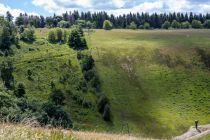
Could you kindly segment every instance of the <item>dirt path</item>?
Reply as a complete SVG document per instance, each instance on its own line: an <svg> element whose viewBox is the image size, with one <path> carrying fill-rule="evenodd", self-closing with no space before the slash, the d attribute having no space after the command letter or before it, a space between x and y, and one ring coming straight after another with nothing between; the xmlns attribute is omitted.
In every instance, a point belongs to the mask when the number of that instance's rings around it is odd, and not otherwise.
<svg viewBox="0 0 210 140"><path fill-rule="evenodd" d="M210 124L206 125L203 125L198 127L198 129L194 128L196 127L191 127L187 132L182 135L178 136L172 139L175 140L194 140L202 137L208 134L210 134Z"/></svg>

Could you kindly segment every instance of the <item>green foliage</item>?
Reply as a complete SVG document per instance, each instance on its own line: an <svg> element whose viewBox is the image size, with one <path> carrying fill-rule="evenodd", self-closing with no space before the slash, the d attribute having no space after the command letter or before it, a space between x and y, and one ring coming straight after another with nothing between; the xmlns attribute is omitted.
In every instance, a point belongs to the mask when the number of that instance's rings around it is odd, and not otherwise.
<svg viewBox="0 0 210 140"><path fill-rule="evenodd" d="M86 24L85 28L86 27L88 29L92 29L96 27L95 23L93 23L89 21L87 21Z"/></svg>
<svg viewBox="0 0 210 140"><path fill-rule="evenodd" d="M111 30L113 27L112 23L108 20L105 20L103 23L103 29L106 30Z"/></svg>
<svg viewBox="0 0 210 140"><path fill-rule="evenodd" d="M144 29L150 29L150 24L147 22L145 22L144 25Z"/></svg>
<svg viewBox="0 0 210 140"><path fill-rule="evenodd" d="M27 42L31 42L35 41L35 39L34 30L31 28L27 28L29 29L25 29L23 33L20 34L20 39Z"/></svg>
<svg viewBox="0 0 210 140"><path fill-rule="evenodd" d="M210 29L210 20L206 20L204 23L204 27L208 29Z"/></svg>
<svg viewBox="0 0 210 140"><path fill-rule="evenodd" d="M56 31L57 38L57 42L62 42L63 38L63 33L61 29L59 28L57 28Z"/></svg>
<svg viewBox="0 0 210 140"><path fill-rule="evenodd" d="M61 20L63 21L58 22L58 27L63 28L69 28L70 27L70 23L67 21Z"/></svg>
<svg viewBox="0 0 210 140"><path fill-rule="evenodd" d="M110 105L108 104L106 104L104 108L103 117L104 120L107 121L111 121L111 112Z"/></svg>
<svg viewBox="0 0 210 140"><path fill-rule="evenodd" d="M12 15L8 10L6 13L6 18L8 22L11 22L12 21L14 17Z"/></svg>
<svg viewBox="0 0 210 140"><path fill-rule="evenodd" d="M201 22L197 20L193 20L191 24L192 26L192 28L198 29L202 28L202 23Z"/></svg>
<svg viewBox="0 0 210 140"><path fill-rule="evenodd" d="M137 28L137 26L135 22L131 22L129 26L129 30L130 29L136 30Z"/></svg>
<svg viewBox="0 0 210 140"><path fill-rule="evenodd" d="M109 105L109 101L108 98L103 95L101 95L98 100L97 105L99 112L103 114L105 112L105 108L108 103Z"/></svg>
<svg viewBox="0 0 210 140"><path fill-rule="evenodd" d="M3 92L1 90L0 95L0 108L6 107L7 108L11 107L12 105L13 107L13 103L11 95L7 94L9 93Z"/></svg>
<svg viewBox="0 0 210 140"><path fill-rule="evenodd" d="M11 44L12 44L11 39L11 35L8 27L7 26L3 26L2 30L0 30L0 49L2 50L6 50L7 49L8 50L9 49Z"/></svg>
<svg viewBox="0 0 210 140"><path fill-rule="evenodd" d="M25 25L24 24L24 17L22 16L20 16L16 18L15 23L17 26Z"/></svg>
<svg viewBox="0 0 210 140"><path fill-rule="evenodd" d="M51 43L55 43L56 41L56 36L54 31L53 30L49 30L51 31L48 33L48 41Z"/></svg>
<svg viewBox="0 0 210 140"><path fill-rule="evenodd" d="M168 29L172 26L171 25L169 21L165 21L163 25L162 26L163 29Z"/></svg>
<svg viewBox="0 0 210 140"><path fill-rule="evenodd" d="M24 26L22 25L20 26L19 26L18 30L19 34L22 34L24 31Z"/></svg>
<svg viewBox="0 0 210 140"><path fill-rule="evenodd" d="M18 98L20 98L24 97L26 93L24 84L23 83L19 83L16 90L14 91L14 95Z"/></svg>
<svg viewBox="0 0 210 140"><path fill-rule="evenodd" d="M184 29L189 29L191 25L190 24L187 20L186 22L182 22L181 24L181 28Z"/></svg>
<svg viewBox="0 0 210 140"><path fill-rule="evenodd" d="M45 124L50 124L54 126L55 127L60 127L60 126L65 128L69 128L72 127L72 122L69 115L59 106L56 105L50 102L47 103L43 105L43 109L46 113L42 118L42 122Z"/></svg>
<svg viewBox="0 0 210 140"><path fill-rule="evenodd" d="M11 62L3 62L3 64L1 64L1 77L3 81L6 88L9 89L13 89L14 85L14 78L12 72L13 74L13 66Z"/></svg>
<svg viewBox="0 0 210 140"><path fill-rule="evenodd" d="M81 62L80 65L81 63L81 67L82 71L87 71L91 70L94 66L94 60L91 55L88 55L84 56L84 57Z"/></svg>
<svg viewBox="0 0 210 140"><path fill-rule="evenodd" d="M62 90L58 90L56 89L54 90L53 90L50 96L50 100L56 105L64 105L65 95L64 97L64 92Z"/></svg>
<svg viewBox="0 0 210 140"><path fill-rule="evenodd" d="M172 24L171 22L171 27L175 29L179 29L181 27L180 23L175 20L173 20Z"/></svg>
<svg viewBox="0 0 210 140"><path fill-rule="evenodd" d="M87 49L87 44L85 39L83 35L83 33L80 29L76 28L72 30L69 37L68 41L69 47L74 49L76 50L80 50Z"/></svg>

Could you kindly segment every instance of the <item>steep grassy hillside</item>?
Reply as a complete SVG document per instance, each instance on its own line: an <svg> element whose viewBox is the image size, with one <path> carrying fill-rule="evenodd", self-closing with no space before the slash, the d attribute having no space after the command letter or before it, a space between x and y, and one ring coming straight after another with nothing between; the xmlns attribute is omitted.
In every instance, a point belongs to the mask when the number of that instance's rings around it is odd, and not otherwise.
<svg viewBox="0 0 210 140"><path fill-rule="evenodd" d="M55 85L56 89L61 89L65 91L65 97L66 97L64 109L69 113L72 120L74 129L91 129L104 130L104 126L109 125L105 122L104 122L101 116L98 112L96 104L96 96L92 89L87 86L84 86L85 82L77 56L77 52L69 48L68 44L50 44L47 40L49 29L36 29L35 32L36 40L32 43L28 43L20 41L20 47L19 49L14 46L12 47L14 55L7 57L1 57L0 60L3 61L10 61L13 63L14 71L13 69L14 83L16 88L18 83L24 83L26 90L26 95L29 100L33 102L37 102L41 103L43 102L47 102L50 95L52 91L52 85ZM1 85L3 86L2 80Z"/></svg>
<svg viewBox="0 0 210 140"><path fill-rule="evenodd" d="M103 85L103 91L110 99L113 114L114 126L120 130L126 132L128 131L142 135L157 137L170 137L173 135L179 135L188 129L188 127L194 124L194 120L198 120L203 124L208 123L210 118L210 114L209 110L210 106L210 71L197 51L198 48L204 49L207 54L210 50L210 30L174 30L166 31L162 30L146 31L140 31L118 30L109 31L97 30L89 36L89 44L92 48L92 52L96 61L96 65Z"/></svg>
<svg viewBox="0 0 210 140"><path fill-rule="evenodd" d="M25 84L27 99L42 103L47 101L51 92L53 84L60 89L64 90L66 98L64 108L70 115L73 122L73 129L117 132L130 133L147 137L161 138L165 137L169 138L184 133L194 122L194 120L198 120L203 124L208 123L210 118L209 110L210 106L210 72L207 57L210 52L210 30L174 30L168 31L160 30L148 31L114 30L110 31L96 30L90 33L86 33L86 37L89 47L88 52L93 55L101 83L102 87L102 91L110 100L112 115L112 123L106 123L97 109L96 96L92 88L88 85L84 86L85 81L77 55L76 51L69 48L67 44L51 44L46 40L48 35L49 29L36 29L36 41L32 43L28 43L20 42L20 49L13 47L14 55L7 57L0 57L0 61L9 60L13 62L14 69L13 73L16 86L20 82ZM3 84L1 81L1 86L3 90Z"/></svg>

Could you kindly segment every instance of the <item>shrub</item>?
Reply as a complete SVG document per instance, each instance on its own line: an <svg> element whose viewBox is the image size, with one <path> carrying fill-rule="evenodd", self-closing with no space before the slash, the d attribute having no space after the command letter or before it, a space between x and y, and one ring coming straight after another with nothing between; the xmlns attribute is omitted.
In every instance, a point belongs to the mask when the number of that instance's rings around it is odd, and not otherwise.
<svg viewBox="0 0 210 140"><path fill-rule="evenodd" d="M12 98L8 93L4 92L0 92L0 108L4 107L8 108L14 105L13 104Z"/></svg>
<svg viewBox="0 0 210 140"><path fill-rule="evenodd" d="M12 44L11 40L11 36L9 30L9 28L5 26L4 25L1 31L0 29L0 49L2 50L9 49L10 45Z"/></svg>
<svg viewBox="0 0 210 140"><path fill-rule="evenodd" d="M69 115L59 106L57 106L51 102L49 102L43 105L43 109L46 113L47 114L43 114L41 121L45 124L50 124L54 126L55 127L59 127L61 126L65 128L69 128L72 127L72 122Z"/></svg>
<svg viewBox="0 0 210 140"><path fill-rule="evenodd" d="M48 34L48 41L51 43L55 43L56 41L56 36L54 31L52 29Z"/></svg>
<svg viewBox="0 0 210 140"><path fill-rule="evenodd" d="M70 47L77 50L82 50L87 48L87 44L85 38L81 35L81 31L78 29L73 29L69 37L68 44L69 42L69 47Z"/></svg>
<svg viewBox="0 0 210 140"><path fill-rule="evenodd" d="M50 100L54 103L56 104L54 105L64 105L65 95L64 97L64 92L61 90L53 90L50 96Z"/></svg>
<svg viewBox="0 0 210 140"><path fill-rule="evenodd" d="M104 108L103 117L104 120L107 121L111 121L111 114L110 105L106 104Z"/></svg>
<svg viewBox="0 0 210 140"><path fill-rule="evenodd" d="M111 22L109 20L105 20L103 23L103 29L106 30L111 30L113 26Z"/></svg>
<svg viewBox="0 0 210 140"><path fill-rule="evenodd" d="M136 30L137 28L137 26L135 22L131 22L129 26L129 30L130 29Z"/></svg>
<svg viewBox="0 0 210 140"><path fill-rule="evenodd" d="M81 62L81 67L83 72L86 71L87 71L93 68L94 64L94 58L93 60L92 56L88 55L84 57Z"/></svg>
<svg viewBox="0 0 210 140"><path fill-rule="evenodd" d="M62 40L63 34L61 29L59 28L57 29L56 30L57 42L62 42Z"/></svg>
<svg viewBox="0 0 210 140"><path fill-rule="evenodd" d="M150 29L150 24L146 22L144 24L144 29Z"/></svg>
<svg viewBox="0 0 210 140"><path fill-rule="evenodd" d="M198 29L202 28L202 23L201 22L197 20L193 20L192 23L192 28Z"/></svg>
<svg viewBox="0 0 210 140"><path fill-rule="evenodd" d="M18 29L20 35L21 34L24 32L24 26L22 25L20 26L19 27L19 31Z"/></svg>
<svg viewBox="0 0 210 140"><path fill-rule="evenodd" d="M101 95L98 100L97 104L98 110L100 113L103 113L106 105L109 103L108 98L103 95Z"/></svg>
<svg viewBox="0 0 210 140"><path fill-rule="evenodd" d="M173 29L174 28L177 29L181 27L180 23L175 20L174 19L171 25Z"/></svg>
<svg viewBox="0 0 210 140"><path fill-rule="evenodd" d="M208 29L210 29L210 20L206 20L204 23L204 27Z"/></svg>
<svg viewBox="0 0 210 140"><path fill-rule="evenodd" d="M33 80L32 75L33 74L31 70L29 70L31 69L27 70L27 76L28 80Z"/></svg>
<svg viewBox="0 0 210 140"><path fill-rule="evenodd" d="M20 39L27 42L33 42L35 40L34 31L32 28L27 28L29 29L25 29L23 33L20 34Z"/></svg>
<svg viewBox="0 0 210 140"><path fill-rule="evenodd" d="M95 77L95 74L97 72L93 69L90 70L85 72L84 73L84 78L88 81L89 81Z"/></svg>
<svg viewBox="0 0 210 140"><path fill-rule="evenodd" d="M190 28L190 24L187 20L186 22L182 22L181 24L181 28L184 29L189 29Z"/></svg>
<svg viewBox="0 0 210 140"><path fill-rule="evenodd" d="M169 29L171 25L169 21L165 21L163 25L162 26L163 29Z"/></svg>
<svg viewBox="0 0 210 140"><path fill-rule="evenodd" d="M9 89L13 89L14 85L14 78L12 72L13 74L13 66L11 62L5 62L7 63L3 62L3 64L1 66L1 77L3 81L6 88Z"/></svg>
<svg viewBox="0 0 210 140"><path fill-rule="evenodd" d="M61 28L69 28L70 27L70 23L67 21L61 20L63 21L58 22L58 26Z"/></svg>
<svg viewBox="0 0 210 140"><path fill-rule="evenodd" d="M95 88L97 92L98 91L99 93L100 89L100 80L98 76L98 75L95 74L95 75L91 81L91 86Z"/></svg>
<svg viewBox="0 0 210 140"><path fill-rule="evenodd" d="M25 88L24 84L20 83L19 83L17 89L14 91L14 95L19 98L24 97L25 93L26 95Z"/></svg>

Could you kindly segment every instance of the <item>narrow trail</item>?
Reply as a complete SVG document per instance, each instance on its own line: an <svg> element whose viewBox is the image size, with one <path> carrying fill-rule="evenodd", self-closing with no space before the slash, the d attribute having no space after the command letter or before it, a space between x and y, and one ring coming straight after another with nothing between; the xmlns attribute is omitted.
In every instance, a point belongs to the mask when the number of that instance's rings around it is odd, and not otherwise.
<svg viewBox="0 0 210 140"><path fill-rule="evenodd" d="M179 136L173 138L172 140L195 140L204 136L210 134L210 124L206 125L202 125L198 127L198 128L197 130L194 126L190 128L187 132Z"/></svg>

